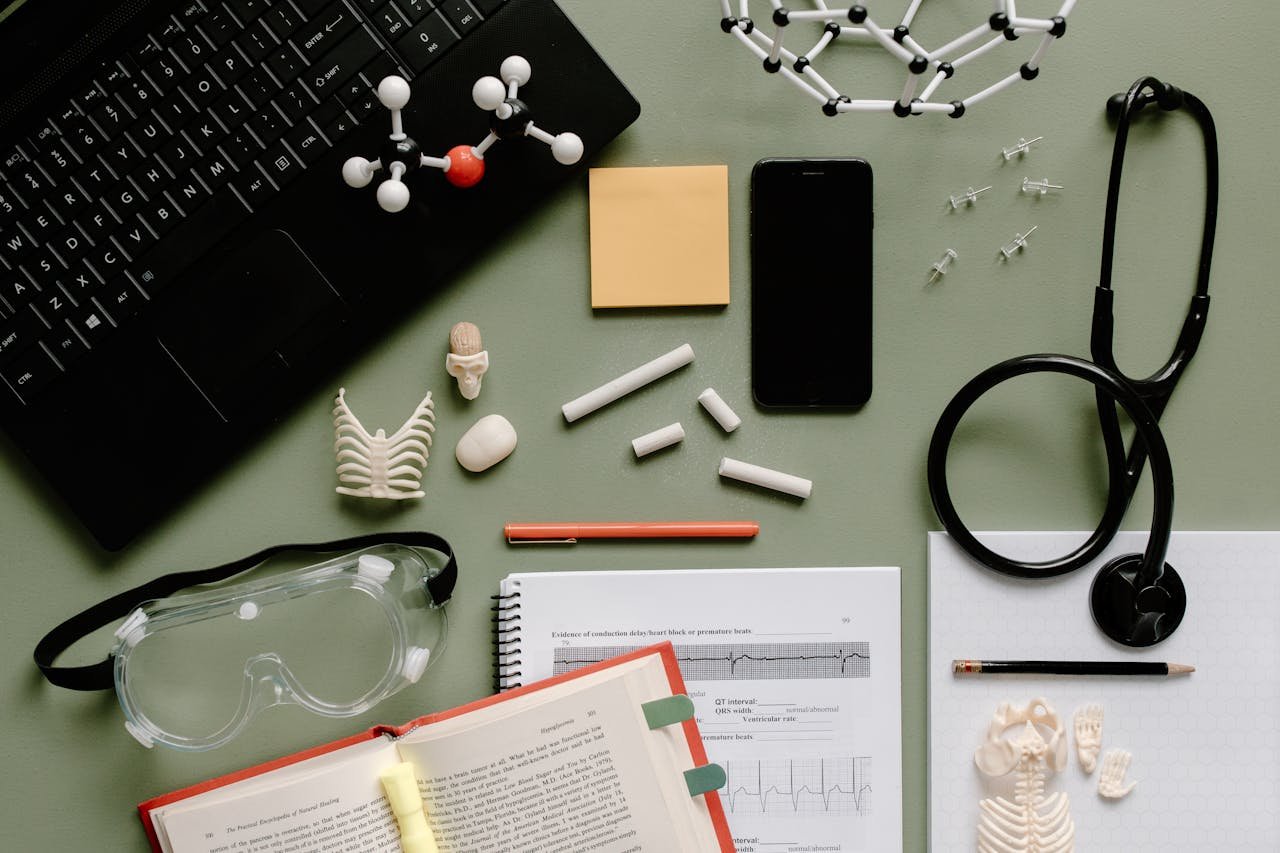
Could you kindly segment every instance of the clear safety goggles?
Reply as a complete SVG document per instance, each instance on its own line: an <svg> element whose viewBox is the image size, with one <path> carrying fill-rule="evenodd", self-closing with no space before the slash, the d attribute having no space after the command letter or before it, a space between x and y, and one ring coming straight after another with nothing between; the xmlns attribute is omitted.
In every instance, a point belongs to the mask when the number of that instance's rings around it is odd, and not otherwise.
<svg viewBox="0 0 1280 853"><path fill-rule="evenodd" d="M89 609L51 632L36 649L36 661L52 683L81 690L114 689L125 715L126 730L145 746L162 745L187 751L210 750L233 739L259 711L292 703L322 716L345 717L360 714L419 679L444 648L447 634L446 602L456 578L456 563L446 541L427 533L364 536L325 545L278 547L214 570L165 577ZM284 550L344 551L343 555L272 576L190 592L176 591L211 579L191 580L192 576L220 575L218 581L259 566L269 556ZM120 617L125 601L129 608L106 661L87 667L53 667L54 658L78 638ZM435 549L448 557L442 568L431 568L419 547ZM161 586L175 594L154 596Z"/></svg>

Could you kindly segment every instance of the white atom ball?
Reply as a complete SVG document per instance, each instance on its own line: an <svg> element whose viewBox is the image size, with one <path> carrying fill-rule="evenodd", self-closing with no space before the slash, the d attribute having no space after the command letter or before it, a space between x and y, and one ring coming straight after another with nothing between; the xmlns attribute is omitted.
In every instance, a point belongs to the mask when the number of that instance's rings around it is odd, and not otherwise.
<svg viewBox="0 0 1280 853"><path fill-rule="evenodd" d="M399 76L392 75L384 78L379 84L377 90L377 97L384 107L391 110L402 109L406 106L410 98L411 91L408 82Z"/></svg>
<svg viewBox="0 0 1280 853"><path fill-rule="evenodd" d="M376 194L377 200L381 208L389 213L401 212L408 204L410 197L409 189L403 182L394 180L386 180L379 187Z"/></svg>
<svg viewBox="0 0 1280 853"><path fill-rule="evenodd" d="M518 85L522 86L528 83L531 77L531 67L529 62L521 56L513 55L504 60L500 68L500 74L503 81L509 83L514 80Z"/></svg>
<svg viewBox="0 0 1280 853"><path fill-rule="evenodd" d="M369 168L370 162L365 158L356 156L349 158L342 166L342 176L347 185L354 188L362 188L368 185L372 178L372 172Z"/></svg>
<svg viewBox="0 0 1280 853"><path fill-rule="evenodd" d="M573 133L566 132L557 135L550 146L554 159L561 164L570 165L577 163L582 157L584 150L584 145L580 137Z"/></svg>
<svg viewBox="0 0 1280 853"><path fill-rule="evenodd" d="M473 87L472 97L478 108L489 111L496 110L506 99L506 88L498 78L491 76L486 76L477 80Z"/></svg>

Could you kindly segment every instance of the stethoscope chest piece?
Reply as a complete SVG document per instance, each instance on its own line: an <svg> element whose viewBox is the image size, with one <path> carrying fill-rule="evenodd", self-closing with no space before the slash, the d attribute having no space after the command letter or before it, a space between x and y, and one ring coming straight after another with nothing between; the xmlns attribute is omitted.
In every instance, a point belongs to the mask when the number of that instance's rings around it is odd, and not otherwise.
<svg viewBox="0 0 1280 853"><path fill-rule="evenodd" d="M1130 647L1146 647L1159 643L1175 631L1184 617L1187 601L1186 590L1180 577L1171 565L1165 562L1161 576L1148 583L1143 577L1143 554L1128 554L1113 559L1099 570L1090 588L1091 611L1096 625L1112 640Z"/></svg>

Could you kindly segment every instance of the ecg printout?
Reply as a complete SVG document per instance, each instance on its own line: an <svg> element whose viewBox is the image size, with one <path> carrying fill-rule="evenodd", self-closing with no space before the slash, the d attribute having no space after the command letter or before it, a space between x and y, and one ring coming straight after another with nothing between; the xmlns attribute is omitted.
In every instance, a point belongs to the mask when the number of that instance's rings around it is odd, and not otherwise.
<svg viewBox="0 0 1280 853"><path fill-rule="evenodd" d="M558 674L663 640L671 641L692 699L709 758L724 767L729 781L720 794L739 853L901 851L901 734L900 581L898 568L784 569L524 573L510 575L502 584L503 595L519 593L519 623L510 652L518 645L520 679L523 683Z"/></svg>

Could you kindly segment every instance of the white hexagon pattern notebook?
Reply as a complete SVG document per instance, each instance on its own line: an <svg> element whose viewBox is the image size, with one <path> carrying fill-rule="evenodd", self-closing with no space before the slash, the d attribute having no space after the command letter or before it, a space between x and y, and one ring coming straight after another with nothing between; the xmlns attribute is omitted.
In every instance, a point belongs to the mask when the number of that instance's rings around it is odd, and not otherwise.
<svg viewBox="0 0 1280 853"><path fill-rule="evenodd" d="M980 799L1011 795L1015 774L990 780L976 769L973 758L999 702L1023 704L1041 695L1060 713L1070 739L1068 766L1047 778L1045 794L1064 789L1070 796L1077 852L1274 851L1280 848L1280 532L1175 532L1167 560L1179 571L1188 592L1188 614L1174 635L1151 649L1129 650L1107 639L1092 623L1087 598L1095 569L1117 554L1142 551L1147 533L1121 533L1096 563L1061 578L1028 582L1004 577L977 565L943 533L929 533L930 837L934 853L976 850ZM957 658L997 660L1151 660L1195 665L1196 673L1183 677L953 676L950 663ZM1126 779L1139 783L1125 799L1104 801L1096 792L1101 766L1088 776L1080 769L1072 733L1072 714L1091 702L1103 705L1102 752L1119 747L1134 754ZM1084 540L1085 533L990 533L978 537L1001 554L1028 559L1047 559L1067 553Z"/></svg>

